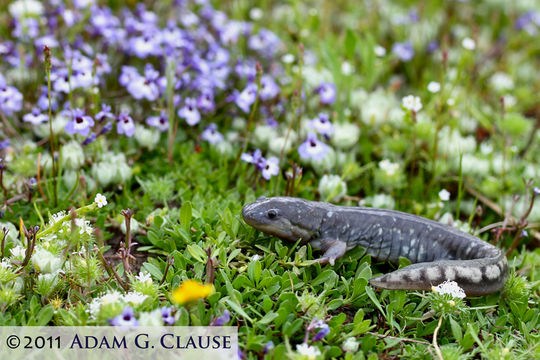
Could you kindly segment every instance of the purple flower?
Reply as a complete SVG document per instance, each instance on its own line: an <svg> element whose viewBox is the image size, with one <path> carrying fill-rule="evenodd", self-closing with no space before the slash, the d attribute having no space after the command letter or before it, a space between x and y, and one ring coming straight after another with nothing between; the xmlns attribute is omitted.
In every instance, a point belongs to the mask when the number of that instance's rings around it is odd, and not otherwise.
<svg viewBox="0 0 540 360"><path fill-rule="evenodd" d="M113 326L121 326L125 327L136 326L138 325L138 321L135 317L134 315L134 311L131 307L127 306L123 311L122 314L108 320L109 324Z"/></svg>
<svg viewBox="0 0 540 360"><path fill-rule="evenodd" d="M0 142L0 150L2 150L10 146L10 140L8 139L5 140Z"/></svg>
<svg viewBox="0 0 540 360"><path fill-rule="evenodd" d="M104 104L102 104L101 109L102 110L95 115L95 119L99 122L101 122L107 119L111 119L114 118L114 114L111 111L111 106Z"/></svg>
<svg viewBox="0 0 540 360"><path fill-rule="evenodd" d="M121 73L119 77L119 82L122 86L126 86L131 82L137 77L141 77L138 73L137 69L131 66L122 66L121 71Z"/></svg>
<svg viewBox="0 0 540 360"><path fill-rule="evenodd" d="M318 330L315 335L312 339L314 342L322 340L325 336L329 334L330 330L329 326L322 320L318 320L317 318L314 318L310 323L307 328L307 331L311 332L312 331Z"/></svg>
<svg viewBox="0 0 540 360"><path fill-rule="evenodd" d="M329 120L329 116L327 114L323 113L319 113L318 117L309 121L308 126L309 124L309 127L315 130L320 134L328 137L332 135L334 131L334 128L332 124Z"/></svg>
<svg viewBox="0 0 540 360"><path fill-rule="evenodd" d="M223 141L223 135L217 131L217 125L213 123L206 127L201 136L203 140L207 141L208 142L213 145Z"/></svg>
<svg viewBox="0 0 540 360"><path fill-rule="evenodd" d="M273 341L269 340L265 345L263 349L263 354L266 354L273 349L274 349L275 345L274 345Z"/></svg>
<svg viewBox="0 0 540 360"><path fill-rule="evenodd" d="M235 101L236 105L246 113L249 113L251 105L255 102L257 95L257 85L253 83L249 83L246 87L242 92L237 95Z"/></svg>
<svg viewBox="0 0 540 360"><path fill-rule="evenodd" d="M306 159L322 160L325 157L329 150L329 146L322 142L318 141L316 134L312 132L309 132L307 137L305 141L298 147L298 152L301 158Z"/></svg>
<svg viewBox="0 0 540 360"><path fill-rule="evenodd" d="M162 319L166 325L174 325L174 324L176 320L174 316L172 314L172 307L168 307L164 306L161 310Z"/></svg>
<svg viewBox="0 0 540 360"><path fill-rule="evenodd" d="M242 79L247 79L248 81L252 81L255 79L256 75L256 64L254 61L250 60L245 60L247 61L238 61L236 64L234 69L238 77Z"/></svg>
<svg viewBox="0 0 540 360"><path fill-rule="evenodd" d="M90 135L83 141L82 145L85 146L89 145L97 139L97 137L95 133L90 133Z"/></svg>
<svg viewBox="0 0 540 360"><path fill-rule="evenodd" d="M166 112L167 111L161 111L159 116L153 116L146 119L146 123L151 126L156 128L161 132L165 132L169 129L168 116Z"/></svg>
<svg viewBox="0 0 540 360"><path fill-rule="evenodd" d="M88 136L90 129L94 124L94 120L89 116L85 115L82 109L77 108L72 111L72 116L71 120L67 123L65 127L65 131L69 134L73 135L77 133L77 132L84 136Z"/></svg>
<svg viewBox="0 0 540 360"><path fill-rule="evenodd" d="M214 111L215 107L215 105L213 95L211 91L205 90L197 99L197 108L206 113L208 113Z"/></svg>
<svg viewBox="0 0 540 360"><path fill-rule="evenodd" d="M260 97L263 101L270 100L274 98L279 94L280 90L279 86L276 83L272 77L268 75L265 75L261 77L261 84Z"/></svg>
<svg viewBox="0 0 540 360"><path fill-rule="evenodd" d="M51 73L51 82L53 83L53 87L54 91L58 93L62 92L68 94L70 91L70 84L69 73L68 69L61 68Z"/></svg>
<svg viewBox="0 0 540 360"><path fill-rule="evenodd" d="M318 93L320 97L321 101L321 103L327 105L331 105L335 102L336 98L336 89L334 84L324 82L315 89L315 93Z"/></svg>
<svg viewBox="0 0 540 360"><path fill-rule="evenodd" d="M99 134L100 135L106 134L107 133L111 131L113 127L112 123L110 122L108 122L102 129Z"/></svg>
<svg viewBox="0 0 540 360"><path fill-rule="evenodd" d="M197 108L196 104L196 100L192 98L186 98L184 107L180 108L177 113L179 117L184 118L190 126L194 126L200 122L201 116Z"/></svg>
<svg viewBox="0 0 540 360"><path fill-rule="evenodd" d="M23 96L16 88L11 86L7 86L4 79L0 73L0 109L4 114L9 116L18 111L22 110L22 104Z"/></svg>
<svg viewBox="0 0 540 360"><path fill-rule="evenodd" d="M228 310L225 310L223 314L224 315L222 315L214 320L213 325L214 326L222 326L229 322L231 318Z"/></svg>
<svg viewBox="0 0 540 360"><path fill-rule="evenodd" d="M526 237L528 237L528 233L527 231L523 229L520 234L520 236L521 238Z"/></svg>
<svg viewBox="0 0 540 360"><path fill-rule="evenodd" d="M540 188L538 187L534 187L533 190L534 194L538 196L539 194L540 196Z"/></svg>
<svg viewBox="0 0 540 360"><path fill-rule="evenodd" d="M437 40L433 40L429 42L427 46L427 51L430 53L432 53L436 51L439 47L439 42Z"/></svg>
<svg viewBox="0 0 540 360"><path fill-rule="evenodd" d="M251 36L248 41L248 45L250 49L258 52L264 56L269 58L273 56L278 50L281 44L280 40L274 33L269 30L262 28L259 33Z"/></svg>
<svg viewBox="0 0 540 360"><path fill-rule="evenodd" d="M271 177L279 174L279 159L275 157L271 157L265 160L262 170L261 168L262 177L266 179L266 180L270 180Z"/></svg>
<svg viewBox="0 0 540 360"><path fill-rule="evenodd" d="M258 148L253 154L243 153L240 158L244 161L254 164L257 170L261 171L263 178L269 180L273 176L279 174L279 160L275 157L271 157L266 159L262 156L261 152Z"/></svg>
<svg viewBox="0 0 540 360"><path fill-rule="evenodd" d="M392 48L392 52L401 60L405 62L409 61L413 58L414 54L414 50L411 43L407 41L406 42L400 43L395 43Z"/></svg>
<svg viewBox="0 0 540 360"><path fill-rule="evenodd" d="M23 121L26 122L32 123L33 125L37 125L45 122L48 121L48 116L44 114L41 114L40 109L36 108L33 108L31 113L25 114L23 117Z"/></svg>
<svg viewBox="0 0 540 360"><path fill-rule="evenodd" d="M141 76L137 73L133 73L129 74L131 77L131 81L127 85L127 90L135 99L139 100L144 98L150 101L153 101L157 99L159 95L159 88L157 82L159 77L159 73L155 70L151 64L147 64L145 68L145 77Z"/></svg>
<svg viewBox="0 0 540 360"><path fill-rule="evenodd" d="M515 29L520 30L526 30L529 34L534 35L538 33L538 29L534 26L540 26L540 13L533 11L528 11L520 16L516 21L514 25Z"/></svg>
<svg viewBox="0 0 540 360"><path fill-rule="evenodd" d="M131 137L134 135L135 129L135 125L133 119L130 117L128 112L124 111L118 115L117 120L117 133L126 135L127 137Z"/></svg>
<svg viewBox="0 0 540 360"><path fill-rule="evenodd" d="M261 151L258 149L256 150L255 150L253 154L244 153L241 155L241 159L246 162L254 164L255 166L258 170L262 170L266 162L266 160L262 155Z"/></svg>
<svg viewBox="0 0 540 360"><path fill-rule="evenodd" d="M330 330L329 326L325 324L325 326L318 331L312 339L314 342L322 340L325 336L329 334Z"/></svg>

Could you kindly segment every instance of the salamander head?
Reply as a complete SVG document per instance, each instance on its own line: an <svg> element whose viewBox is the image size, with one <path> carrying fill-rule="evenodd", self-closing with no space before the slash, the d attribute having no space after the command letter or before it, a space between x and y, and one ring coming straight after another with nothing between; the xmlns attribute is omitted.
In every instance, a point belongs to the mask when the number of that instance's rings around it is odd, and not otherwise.
<svg viewBox="0 0 540 360"><path fill-rule="evenodd" d="M304 241L308 241L312 238L312 234L316 231L320 222L312 202L301 199L289 197L275 197L271 198L259 197L256 202L245 205L242 210L242 215L246 223L259 230L288 241L296 241L301 238Z"/></svg>

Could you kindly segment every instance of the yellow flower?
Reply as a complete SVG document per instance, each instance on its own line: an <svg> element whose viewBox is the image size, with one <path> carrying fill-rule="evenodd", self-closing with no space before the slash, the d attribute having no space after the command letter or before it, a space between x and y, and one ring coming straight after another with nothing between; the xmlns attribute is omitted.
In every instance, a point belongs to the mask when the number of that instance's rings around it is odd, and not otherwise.
<svg viewBox="0 0 540 360"><path fill-rule="evenodd" d="M208 297L213 291L213 286L210 284L202 284L195 280L186 280L177 288L172 292L172 298L173 302L180 304L184 304L191 301L200 299Z"/></svg>

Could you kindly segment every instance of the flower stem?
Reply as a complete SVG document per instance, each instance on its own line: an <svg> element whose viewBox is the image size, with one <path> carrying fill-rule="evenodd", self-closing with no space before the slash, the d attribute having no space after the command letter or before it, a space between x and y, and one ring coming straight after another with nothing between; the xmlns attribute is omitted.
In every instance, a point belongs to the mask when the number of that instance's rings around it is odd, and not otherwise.
<svg viewBox="0 0 540 360"><path fill-rule="evenodd" d="M51 52L49 47L45 45L44 49L45 59L45 66L47 78L48 100L48 112L49 128L50 136L49 140L50 144L50 152L52 164L52 178L53 186L54 202L54 206L58 205L57 173L57 166L55 156L55 151L56 149L54 133L52 125L52 110L51 87L51 82L50 78L51 68Z"/></svg>
<svg viewBox="0 0 540 360"><path fill-rule="evenodd" d="M440 349L437 342L438 331L440 330L442 323L443 318L442 315L439 319L438 324L434 332L433 337L433 345L435 349L437 356L439 360L444 360Z"/></svg>

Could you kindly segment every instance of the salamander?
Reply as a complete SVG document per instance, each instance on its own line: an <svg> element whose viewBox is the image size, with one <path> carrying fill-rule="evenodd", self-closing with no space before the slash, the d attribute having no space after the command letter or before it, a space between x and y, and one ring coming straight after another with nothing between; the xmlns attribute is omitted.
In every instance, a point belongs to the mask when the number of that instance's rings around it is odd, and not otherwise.
<svg viewBox="0 0 540 360"><path fill-rule="evenodd" d="M363 207L347 207L289 197L260 197L253 203L245 205L242 210L242 215L246 223L260 231L280 238L287 241L299 241L310 244L314 248L325 252L317 262L332 265L349 250L358 246L365 248L367 253L379 261L386 261L396 264L400 257L408 258L412 264L390 273L372 278L369 282L372 286L385 289L426 290L447 280L454 280L470 296L486 295L499 291L504 285L508 277L508 264L505 254L498 248L476 237L449 226L419 216L392 210Z"/></svg>

